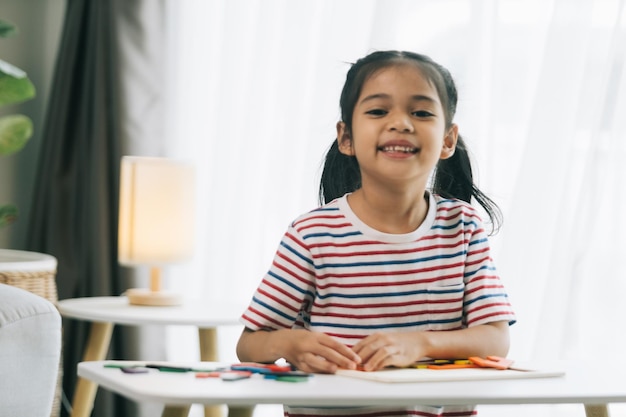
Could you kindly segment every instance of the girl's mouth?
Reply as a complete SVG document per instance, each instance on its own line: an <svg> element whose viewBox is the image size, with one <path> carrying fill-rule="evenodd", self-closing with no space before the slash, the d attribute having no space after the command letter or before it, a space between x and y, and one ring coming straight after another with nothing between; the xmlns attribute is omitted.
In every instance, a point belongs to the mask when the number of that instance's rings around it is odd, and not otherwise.
<svg viewBox="0 0 626 417"><path fill-rule="evenodd" d="M387 146L382 146L378 147L378 150L382 152L393 153L397 153L416 154L419 150L418 148L409 146L397 145L391 145Z"/></svg>

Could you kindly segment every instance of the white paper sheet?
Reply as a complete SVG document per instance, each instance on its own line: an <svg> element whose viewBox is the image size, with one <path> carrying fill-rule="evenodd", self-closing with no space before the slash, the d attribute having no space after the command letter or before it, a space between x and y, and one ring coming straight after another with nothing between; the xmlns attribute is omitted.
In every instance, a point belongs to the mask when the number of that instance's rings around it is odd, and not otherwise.
<svg viewBox="0 0 626 417"><path fill-rule="evenodd" d="M399 369L386 369L372 372L368 372L349 370L339 370L336 374L350 377L366 379L375 381L395 383L408 382L435 382L479 380L515 379L534 378L557 377L565 375L565 371L559 368L541 367L520 364L519 366L529 371L507 370L500 370L488 368L473 368L440 370L407 368Z"/></svg>

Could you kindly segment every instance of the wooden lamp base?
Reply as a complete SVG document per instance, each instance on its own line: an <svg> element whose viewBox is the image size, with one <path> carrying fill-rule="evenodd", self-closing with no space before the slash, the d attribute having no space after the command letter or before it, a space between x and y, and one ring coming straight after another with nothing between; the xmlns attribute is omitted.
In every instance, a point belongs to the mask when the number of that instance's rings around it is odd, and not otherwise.
<svg viewBox="0 0 626 417"><path fill-rule="evenodd" d="M154 306L175 306L183 304L183 300L181 295L161 290L161 272L159 267L152 267L150 277L150 289L136 288L127 290L125 294L129 300L129 304L133 305Z"/></svg>
<svg viewBox="0 0 626 417"><path fill-rule="evenodd" d="M165 291L152 291L148 289L136 288L132 289L128 289L125 294L127 297L131 305L156 306L174 306L181 305L183 301L181 295L172 293Z"/></svg>

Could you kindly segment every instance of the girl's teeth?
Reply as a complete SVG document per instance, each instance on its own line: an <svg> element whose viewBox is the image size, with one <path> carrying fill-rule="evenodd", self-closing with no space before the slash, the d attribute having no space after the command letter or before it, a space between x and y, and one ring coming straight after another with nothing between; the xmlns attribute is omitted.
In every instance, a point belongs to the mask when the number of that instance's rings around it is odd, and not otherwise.
<svg viewBox="0 0 626 417"><path fill-rule="evenodd" d="M412 153L416 153L417 149L412 147L400 146L386 146L381 149L385 152L393 152Z"/></svg>

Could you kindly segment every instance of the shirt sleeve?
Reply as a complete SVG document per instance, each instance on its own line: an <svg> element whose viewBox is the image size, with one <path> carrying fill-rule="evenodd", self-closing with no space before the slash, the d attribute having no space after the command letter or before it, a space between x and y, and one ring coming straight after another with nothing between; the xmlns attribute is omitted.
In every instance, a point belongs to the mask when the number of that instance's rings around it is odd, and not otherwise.
<svg viewBox="0 0 626 417"><path fill-rule="evenodd" d="M496 321L506 321L511 325L515 323L516 319L506 291L499 277L490 254L490 249L487 235L483 227L478 222L478 227L473 231L469 242L464 274L465 287L464 302L464 325L469 327Z"/></svg>
<svg viewBox="0 0 626 417"><path fill-rule="evenodd" d="M240 320L247 328L254 330L267 329L306 328L308 323L308 312L314 296L315 278L313 263L311 259L311 253L304 243L300 235L292 225L288 229L282 238L271 265L254 294L250 304L242 315Z"/></svg>

